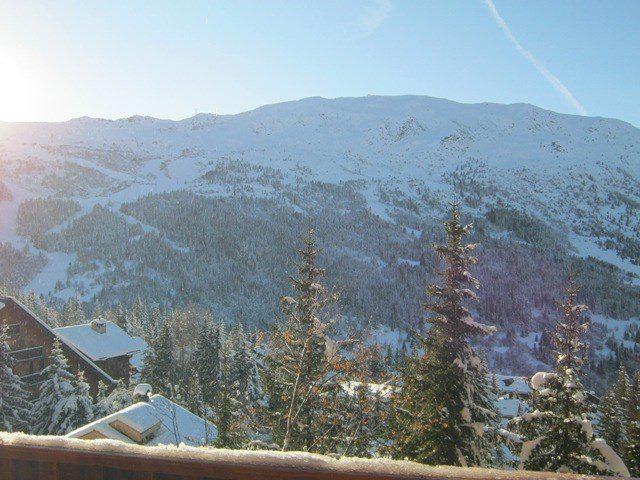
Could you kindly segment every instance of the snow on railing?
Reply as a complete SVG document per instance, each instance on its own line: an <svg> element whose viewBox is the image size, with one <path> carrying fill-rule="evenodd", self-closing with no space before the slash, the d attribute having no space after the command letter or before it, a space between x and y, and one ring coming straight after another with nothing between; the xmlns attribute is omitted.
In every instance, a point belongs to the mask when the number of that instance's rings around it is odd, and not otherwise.
<svg viewBox="0 0 640 480"><path fill-rule="evenodd" d="M16 434L0 433L0 480L70 480L91 478L116 480L123 479L187 479L204 478L212 480L398 480L509 479L535 480L541 479L573 480L603 477L592 477L564 474L449 467L430 467L407 461L373 460L348 458L338 459L320 455L294 452L288 453L259 451L226 450L190 447L147 447L127 444L110 440L80 440L61 437L44 437Z"/></svg>

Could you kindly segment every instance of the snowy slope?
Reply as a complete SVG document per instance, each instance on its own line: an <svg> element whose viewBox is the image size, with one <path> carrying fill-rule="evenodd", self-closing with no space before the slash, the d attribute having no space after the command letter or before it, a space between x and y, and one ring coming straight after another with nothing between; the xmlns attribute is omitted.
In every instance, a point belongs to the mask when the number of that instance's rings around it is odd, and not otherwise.
<svg viewBox="0 0 640 480"><path fill-rule="evenodd" d="M236 115L198 115L178 122L138 116L114 121L84 117L61 123L0 124L0 177L5 187L0 206L0 241L44 255L49 264L35 273L23 287L64 300L75 294L84 302L100 296L106 302L143 280L166 296L179 295L169 272L146 264L154 250L182 269L204 260L220 271L234 271L234 252L202 253L192 236L154 217L154 208L174 207L178 215L188 206L174 202L194 200L157 195L182 190L209 198L249 198L266 200L270 210L262 204L249 214L258 222L283 209L295 216L330 207L332 216L365 208L378 220L358 215L353 224L362 229L333 255L337 263L349 258L360 268L384 278L392 269L401 276L420 269L419 251L430 238L419 218L440 219L450 198L461 199L467 216L484 219L487 212L498 207L523 212L551 230L575 257L595 258L620 269L628 286L640 286L640 130L620 120L560 114L524 104L463 104L437 98L409 96L325 99L317 97L271 105ZM32 235L18 229L18 207L29 199L46 197L75 201L78 207L46 232ZM111 244L124 247L115 260L78 243L89 227L74 223L92 215L100 221L112 220L113 239L101 232L95 238L109 237ZM497 241L526 246L532 242L496 222L485 234ZM231 313L236 302L231 286L211 302L223 313ZM531 349L542 332L533 326L515 344ZM342 188L337 194L325 186L309 195L313 180ZM388 238L397 252L386 258L388 243L377 249L375 243ZM136 200L153 198L152 206L132 210ZM261 279L244 277L242 281L253 288ZM48 219L60 206L35 217ZM376 289L381 279L374 279L369 288ZM104 211L113 212L113 219L106 218Z"/></svg>
<svg viewBox="0 0 640 480"><path fill-rule="evenodd" d="M464 104L427 97L369 97L328 100L313 98L262 107L256 110L232 116L199 115L179 122L136 116L114 121L86 118L51 124L0 124L0 154L5 182L16 198L2 207L10 215L0 225L0 239L11 239L11 213L26 194L42 196L53 192L83 197L86 204L109 200L117 203L134 199L146 193L196 187L199 178L220 160L236 160L279 169L288 177L303 170L316 179L329 182L354 180L395 182L410 195L416 182L436 191L453 188L442 177L468 164L474 167L473 177L480 175L501 196L532 211L575 226L577 211L586 211L594 201L615 192L638 202L638 179L640 175L640 131L625 122L609 119L563 115L526 105ZM37 182L49 172L75 182L65 193ZM592 216L600 220L618 221L621 211L602 204ZM567 195L570 174L581 191ZM67 171L70 164L84 168L76 178ZM633 233L627 228L622 228L624 235ZM579 250L587 248L577 241Z"/></svg>

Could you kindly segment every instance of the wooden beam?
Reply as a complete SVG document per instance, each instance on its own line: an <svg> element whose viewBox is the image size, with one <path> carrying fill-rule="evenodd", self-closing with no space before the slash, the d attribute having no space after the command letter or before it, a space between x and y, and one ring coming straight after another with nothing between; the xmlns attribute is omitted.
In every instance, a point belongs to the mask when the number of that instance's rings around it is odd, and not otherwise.
<svg viewBox="0 0 640 480"><path fill-rule="evenodd" d="M40 462L39 467L38 473L39 479L48 480L58 480L58 463Z"/></svg>
<svg viewBox="0 0 640 480"><path fill-rule="evenodd" d="M204 478L211 480L459 480L583 480L605 478L546 472L535 472L471 469L448 467L429 467L413 463L369 460L360 460L344 462L316 455L297 456L277 453L239 452L202 449L201 454L195 449L183 450L136 446L133 450L124 444L103 445L102 449L96 449L98 441L86 441L67 439L56 444L50 441L39 443L38 437L24 436L19 442L11 438L4 444L0 433L0 467L14 464L23 467L37 466L38 480L56 480L76 478L82 472L81 478L96 478L95 474L107 470L106 478L134 478L144 480L159 478L185 479ZM5 475L11 468L1 468L0 480L17 480ZM19 480L35 478L25 476Z"/></svg>
<svg viewBox="0 0 640 480"><path fill-rule="evenodd" d="M14 480L13 475L13 468L11 459L7 458L0 458L0 480ZM2 451L2 447L0 444L0 452Z"/></svg>

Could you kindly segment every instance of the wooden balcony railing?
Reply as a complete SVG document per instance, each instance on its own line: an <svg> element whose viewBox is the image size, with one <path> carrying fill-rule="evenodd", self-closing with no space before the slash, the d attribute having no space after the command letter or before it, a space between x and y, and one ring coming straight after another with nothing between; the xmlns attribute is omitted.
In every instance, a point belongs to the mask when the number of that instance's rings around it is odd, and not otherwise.
<svg viewBox="0 0 640 480"><path fill-rule="evenodd" d="M199 449L189 448L133 446L117 442L76 440L57 437L42 437L0 433L0 480L187 480L415 480L449 480L456 479L505 480L509 479L534 480L542 479L585 480L589 478L603 478L551 473L454 468L450 467L429 467L413 463L384 460L339 459L310 454Z"/></svg>

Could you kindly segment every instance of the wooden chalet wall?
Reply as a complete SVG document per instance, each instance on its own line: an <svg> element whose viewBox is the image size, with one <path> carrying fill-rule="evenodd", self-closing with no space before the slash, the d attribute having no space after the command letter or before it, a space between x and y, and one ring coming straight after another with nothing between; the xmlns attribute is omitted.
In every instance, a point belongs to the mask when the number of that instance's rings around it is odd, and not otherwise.
<svg viewBox="0 0 640 480"><path fill-rule="evenodd" d="M10 325L10 345L17 363L15 371L32 389L36 389L40 381L40 372L44 367L50 354L56 336L52 329L45 325L23 306L11 297L1 297L0 301L5 305L0 311L0 323ZM114 385L114 379L76 349L61 340L63 351L73 372L83 371L87 382L90 386L92 395L97 394L98 384L101 380L109 387Z"/></svg>

